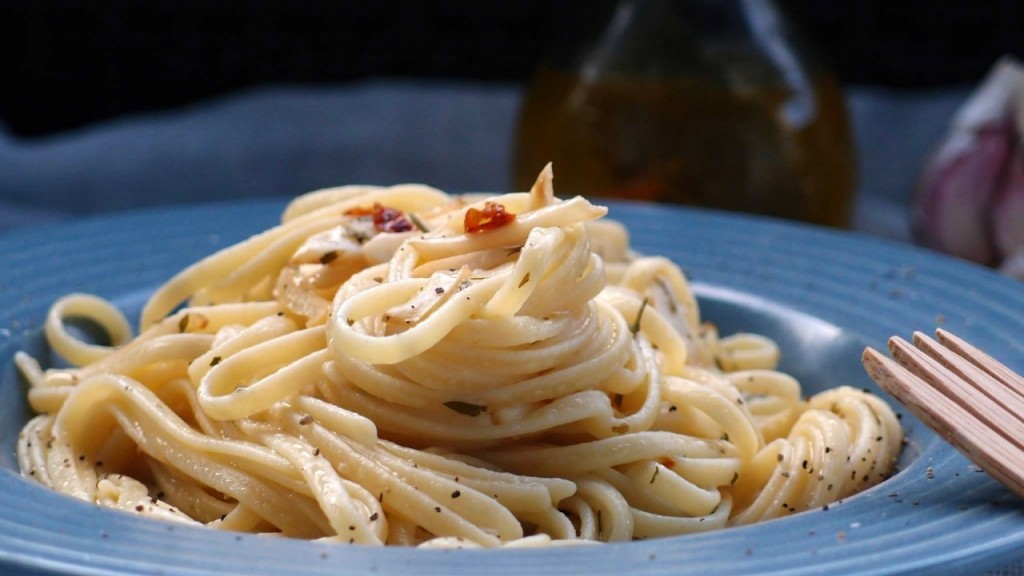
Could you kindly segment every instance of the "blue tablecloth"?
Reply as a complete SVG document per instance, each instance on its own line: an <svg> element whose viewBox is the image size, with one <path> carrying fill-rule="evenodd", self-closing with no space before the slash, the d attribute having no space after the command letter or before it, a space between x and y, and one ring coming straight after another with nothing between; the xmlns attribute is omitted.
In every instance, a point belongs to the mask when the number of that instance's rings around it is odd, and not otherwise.
<svg viewBox="0 0 1024 576"><path fill-rule="evenodd" d="M0 128L0 230L152 205L265 196L291 196L320 187L351 183L424 182L449 191L509 190L511 145L522 92L519 86L498 84L430 83L388 81L330 86L269 86L234 93L173 110L128 116L41 138L19 139ZM854 228L871 234L901 240L908 240L905 206L925 157L945 131L951 116L968 92L964 89L906 92L854 87L848 91L848 101L859 150L860 180Z"/></svg>

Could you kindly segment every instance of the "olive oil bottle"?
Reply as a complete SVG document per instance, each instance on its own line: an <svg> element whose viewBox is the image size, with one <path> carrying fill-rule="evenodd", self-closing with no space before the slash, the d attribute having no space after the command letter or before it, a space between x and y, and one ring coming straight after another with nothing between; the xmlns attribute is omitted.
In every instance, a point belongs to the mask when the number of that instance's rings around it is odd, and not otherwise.
<svg viewBox="0 0 1024 576"><path fill-rule="evenodd" d="M853 146L840 84L769 0L621 0L593 37L553 52L535 74L523 100L515 146L515 181L517 188L528 188L545 162L553 162L559 196L580 195L686 204L761 214L839 227L848 225L855 182Z"/></svg>

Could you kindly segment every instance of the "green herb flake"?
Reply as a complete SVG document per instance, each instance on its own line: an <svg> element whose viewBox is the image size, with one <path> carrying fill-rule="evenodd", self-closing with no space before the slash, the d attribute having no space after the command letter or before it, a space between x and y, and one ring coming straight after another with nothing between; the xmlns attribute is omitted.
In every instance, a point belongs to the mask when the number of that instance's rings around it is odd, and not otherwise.
<svg viewBox="0 0 1024 576"><path fill-rule="evenodd" d="M649 300L646 296L641 302L640 307L634 322L630 328L631 332L635 335L639 332L641 323L642 317L649 302Z"/></svg>
<svg viewBox="0 0 1024 576"><path fill-rule="evenodd" d="M475 417L487 411L487 407L481 405L460 401L449 401L444 403L446 407L454 411L467 416Z"/></svg>
<svg viewBox="0 0 1024 576"><path fill-rule="evenodd" d="M418 216L412 213L408 213L408 217L412 224L423 233L426 233L430 231L428 227L420 220Z"/></svg>

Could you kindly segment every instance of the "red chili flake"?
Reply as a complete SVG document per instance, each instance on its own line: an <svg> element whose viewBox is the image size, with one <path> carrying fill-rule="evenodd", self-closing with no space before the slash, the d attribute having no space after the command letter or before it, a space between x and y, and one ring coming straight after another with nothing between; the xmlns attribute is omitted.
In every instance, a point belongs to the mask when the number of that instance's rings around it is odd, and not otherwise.
<svg viewBox="0 0 1024 576"><path fill-rule="evenodd" d="M378 232L393 233L405 232L415 229L409 218L400 209L383 206L379 203L374 203L373 208L361 207L352 208L346 211L345 215L356 217L361 217L372 216L374 227Z"/></svg>
<svg viewBox="0 0 1024 576"><path fill-rule="evenodd" d="M401 210L393 208L384 207L379 204L374 205L373 219L374 225L377 230L383 232L394 233L411 231L414 227L412 223Z"/></svg>
<svg viewBox="0 0 1024 576"><path fill-rule="evenodd" d="M364 217L371 216L374 212L374 207L360 206L352 208L345 211L344 215L348 216L357 217Z"/></svg>
<svg viewBox="0 0 1024 576"><path fill-rule="evenodd" d="M511 223L515 221L516 215L512 213L506 212L505 207L501 204L491 201L487 201L482 210L474 208L468 209L465 215L464 222L464 227L467 233L477 233L496 229Z"/></svg>

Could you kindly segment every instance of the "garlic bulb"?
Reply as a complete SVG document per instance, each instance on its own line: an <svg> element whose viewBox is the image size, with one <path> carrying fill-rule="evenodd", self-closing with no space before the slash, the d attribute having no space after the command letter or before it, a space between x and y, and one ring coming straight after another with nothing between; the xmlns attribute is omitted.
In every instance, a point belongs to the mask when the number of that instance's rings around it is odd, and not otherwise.
<svg viewBox="0 0 1024 576"><path fill-rule="evenodd" d="M925 167L916 194L912 216L915 236L926 246L986 265L997 266L1005 273L1024 278L1024 151L1020 142L1024 129L1024 67L1010 57L998 62L980 86L954 116L949 132Z"/></svg>

